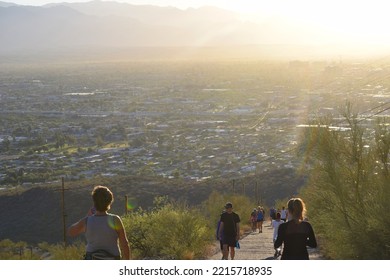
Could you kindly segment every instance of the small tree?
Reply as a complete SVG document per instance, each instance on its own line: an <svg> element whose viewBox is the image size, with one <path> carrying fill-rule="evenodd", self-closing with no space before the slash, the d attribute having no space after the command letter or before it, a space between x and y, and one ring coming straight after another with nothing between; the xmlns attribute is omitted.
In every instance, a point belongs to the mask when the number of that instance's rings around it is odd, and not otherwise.
<svg viewBox="0 0 390 280"><path fill-rule="evenodd" d="M198 259L203 258L207 247L211 241L211 236L207 221L203 215L198 210L190 208L184 205L180 205L173 203L167 201L165 198L155 200L156 206L150 211L139 210L128 215L123 218L124 225L129 239L133 254L136 258L147 259Z"/></svg>
<svg viewBox="0 0 390 280"><path fill-rule="evenodd" d="M302 192L307 204L309 217L324 245L324 249L331 259L390 259L390 223L386 216L390 209L389 202L390 198L389 163L390 135L387 122L383 120L378 122L375 128L371 129L362 125L356 114L351 114L351 107L348 105L344 115L345 125L344 129L332 127L330 119L320 120L317 126L311 126L305 133L305 142L306 154L310 177L308 185Z"/></svg>

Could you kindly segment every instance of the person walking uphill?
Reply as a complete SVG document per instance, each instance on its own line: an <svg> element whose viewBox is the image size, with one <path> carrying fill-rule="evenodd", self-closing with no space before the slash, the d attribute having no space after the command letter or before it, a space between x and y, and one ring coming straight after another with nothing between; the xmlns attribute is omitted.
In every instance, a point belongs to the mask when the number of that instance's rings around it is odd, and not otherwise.
<svg viewBox="0 0 390 280"><path fill-rule="evenodd" d="M291 198L288 203L288 213L289 221L285 223L279 225L277 238L274 244L274 248L276 249L284 243L281 259L284 260L308 260L309 257L306 245L310 247L315 248L317 247L317 243L313 229L310 223L302 219L304 215L306 210L305 205L302 199L298 198Z"/></svg>
<svg viewBox="0 0 390 280"><path fill-rule="evenodd" d="M264 217L264 211L263 207L259 206L258 205L257 218L257 227L259 231L259 233L263 233L262 232Z"/></svg>
<svg viewBox="0 0 390 280"><path fill-rule="evenodd" d="M223 247L223 259L228 260L229 252L230 250L230 258L233 260L235 256L235 249L236 243L240 237L240 219L239 215L233 212L233 207L232 203L228 202L225 206L226 212L221 215L221 222L219 230L219 236L222 241Z"/></svg>
<svg viewBox="0 0 390 280"><path fill-rule="evenodd" d="M130 259L130 249L128 241L121 218L108 212L113 201L113 195L109 188L102 186L96 186L92 192L92 197L94 206L93 211L89 211L86 217L83 218L69 227L67 232L69 236L74 237L84 232L87 240L86 252L85 259Z"/></svg>

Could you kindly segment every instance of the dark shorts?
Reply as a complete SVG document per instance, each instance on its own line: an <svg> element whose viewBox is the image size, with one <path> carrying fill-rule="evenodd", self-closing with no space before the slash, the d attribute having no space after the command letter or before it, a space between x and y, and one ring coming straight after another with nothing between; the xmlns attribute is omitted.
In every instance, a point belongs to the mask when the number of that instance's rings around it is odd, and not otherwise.
<svg viewBox="0 0 390 280"><path fill-rule="evenodd" d="M121 259L120 256L114 256L104 250L98 250L94 252L86 252L86 254L84 256L84 260L119 260Z"/></svg>
<svg viewBox="0 0 390 280"><path fill-rule="evenodd" d="M236 243L236 239L235 236L231 235L224 235L223 238L222 242L223 244L227 244L230 247L235 247Z"/></svg>

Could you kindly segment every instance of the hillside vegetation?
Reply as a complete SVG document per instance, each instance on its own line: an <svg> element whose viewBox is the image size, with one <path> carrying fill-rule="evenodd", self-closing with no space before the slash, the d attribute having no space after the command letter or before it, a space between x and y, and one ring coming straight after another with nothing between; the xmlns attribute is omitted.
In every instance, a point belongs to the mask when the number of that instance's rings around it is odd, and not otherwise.
<svg viewBox="0 0 390 280"><path fill-rule="evenodd" d="M94 185L100 184L109 186L113 191L115 198L112 208L112 212L121 215L126 214L126 207L125 196L127 196L130 207L129 211L135 211L139 208L149 210L153 208L153 202L156 197L167 196L170 200L187 204L191 207L199 207L209 196L214 191L224 194L232 193L245 195L257 199L256 203L271 205L277 200L296 194L304 184L304 178L292 169L280 169L248 177L238 178L233 181L223 179L206 181L195 183L177 179L168 179L131 176L118 176L114 178L100 177L89 180L73 181L65 181L65 189L64 193L66 224L68 226L87 213L92 204L90 193ZM54 243L63 242L62 202L61 181L48 184L43 184L38 187L24 189L20 187L7 191L0 192L0 219L3 225L0 230L0 239L9 239L15 242L22 241L34 244L43 242ZM222 208L225 201L220 201L218 213Z"/></svg>
<svg viewBox="0 0 390 280"><path fill-rule="evenodd" d="M214 249L216 224L220 215L222 207L227 201L232 201L236 211L242 217L242 224L241 229L242 233L249 228L246 213L250 212L254 201L246 196L238 194L222 194L214 191L205 202L196 207L191 207L186 204L172 201L166 196L158 197L154 199L153 207L149 210L139 209L123 216L122 217L132 250L132 259L204 259L213 253ZM60 243L52 244L43 241L36 246L29 245L25 242L13 242L7 238L0 242L0 259L54 259L63 260L72 259L77 260L82 259L85 251L85 243L81 237L75 239L73 243L66 246Z"/></svg>
<svg viewBox="0 0 390 280"><path fill-rule="evenodd" d="M390 133L388 119L384 118L378 119L374 128L363 125L362 120L348 105L343 118L337 125L346 129L328 129L335 125L328 119L322 119L312 123L317 125L307 129L303 145L307 159L310 177L309 182L303 193L308 209L309 217L320 239L326 254L333 259L390 259L390 223L386 216L390 209L390 178L389 174L390 164L389 158L390 152Z"/></svg>

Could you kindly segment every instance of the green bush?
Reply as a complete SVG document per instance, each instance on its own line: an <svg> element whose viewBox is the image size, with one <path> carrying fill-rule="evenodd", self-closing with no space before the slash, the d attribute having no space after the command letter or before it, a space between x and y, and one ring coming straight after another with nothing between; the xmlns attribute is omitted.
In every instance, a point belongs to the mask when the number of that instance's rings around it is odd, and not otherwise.
<svg viewBox="0 0 390 280"><path fill-rule="evenodd" d="M25 242L21 241L17 242L14 242L8 239L5 239L0 241L0 260L31 260L40 259L40 257L36 252L32 246L27 246L29 245Z"/></svg>
<svg viewBox="0 0 390 280"><path fill-rule="evenodd" d="M85 253L85 243L81 241L78 241L73 244L69 245L68 244L65 248L63 244L49 244L45 242L41 243L38 245L41 250L42 248L42 251L46 252L45 257L46 259L59 260L82 260Z"/></svg>
<svg viewBox="0 0 390 280"><path fill-rule="evenodd" d="M213 241L211 230L206 219L197 209L193 209L183 205L168 204L156 206L152 211L146 211L140 210L123 217L124 224L131 246L133 258L150 259L201 259L205 257L206 248Z"/></svg>

